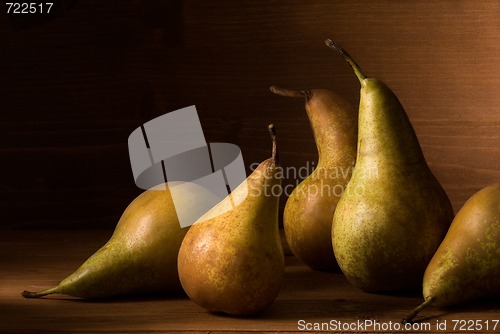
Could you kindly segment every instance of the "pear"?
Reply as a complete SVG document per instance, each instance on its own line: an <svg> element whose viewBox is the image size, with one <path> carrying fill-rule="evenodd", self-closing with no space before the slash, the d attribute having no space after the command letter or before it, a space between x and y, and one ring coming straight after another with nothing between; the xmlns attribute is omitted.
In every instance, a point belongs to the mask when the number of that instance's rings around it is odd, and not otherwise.
<svg viewBox="0 0 500 334"><path fill-rule="evenodd" d="M23 291L22 296L29 298L34 298L56 293L91 299L127 296L137 294L162 294L182 292L177 270L177 257L179 248L188 228L181 228L176 213L170 191L171 185L163 184L142 193L130 203L123 213L109 241L93 254L74 272L60 282L57 286L41 292L35 292ZM195 192L204 191L208 197L211 193L207 190L193 183L183 188L188 190L178 194L179 199L187 204L185 210L189 210L189 204Z"/></svg>
<svg viewBox="0 0 500 334"><path fill-rule="evenodd" d="M313 89L301 92L272 86L271 91L279 95L305 98L305 107L313 133L318 152L318 162L314 171L294 188L286 202L283 217L283 226L287 242L293 254L304 263L313 269L325 271L335 271L339 268L333 252L331 234L333 216L336 206L350 179L356 157L357 135L357 111L343 98L330 90L324 89Z"/></svg>
<svg viewBox="0 0 500 334"><path fill-rule="evenodd" d="M333 219L332 240L335 255L342 271L351 283L365 291L378 292L417 289L421 284L425 268L444 237L454 215L448 196L429 168L425 160L415 132L401 103L388 86L378 79L365 77L360 68L340 46L331 40L326 40L327 45L340 53L352 67L361 84L359 111L357 158L353 173L349 183L337 206Z"/></svg>
<svg viewBox="0 0 500 334"><path fill-rule="evenodd" d="M444 239L428 265L423 278L423 296L425 301L410 314L404 321L410 323L422 309L429 305L440 307L445 307L484 297L500 297L500 183L496 183L482 189L469 198L456 215Z"/></svg>
<svg viewBox="0 0 500 334"><path fill-rule="evenodd" d="M264 161L230 194L198 220L189 230L180 247L178 261L178 271L182 286L191 300L210 311L238 315L254 314L265 310L277 297L284 278L284 256L279 233L278 216L279 196L281 192L281 179L282 173L278 167L275 129L271 124L270 129L273 141L273 150L272 157Z"/></svg>

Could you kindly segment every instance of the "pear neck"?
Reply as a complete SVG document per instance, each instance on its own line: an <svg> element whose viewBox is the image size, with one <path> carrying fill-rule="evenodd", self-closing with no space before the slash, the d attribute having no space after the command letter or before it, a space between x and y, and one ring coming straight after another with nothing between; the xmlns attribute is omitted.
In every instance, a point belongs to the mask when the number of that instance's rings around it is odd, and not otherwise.
<svg viewBox="0 0 500 334"><path fill-rule="evenodd" d="M330 160L339 154L339 148L346 145L355 145L357 128L357 116L355 110L345 101L336 98L331 93L324 90L317 90L312 93L315 97L312 95L306 106L307 113L313 134L319 157L318 164L325 160Z"/></svg>
<svg viewBox="0 0 500 334"><path fill-rule="evenodd" d="M407 165L412 164L417 164L425 160L418 139L409 119L403 107L398 99L392 91L382 82L376 79L365 79L362 84L360 97L359 120L358 159L360 161L366 158L370 158L382 161L390 162L391 164L400 163Z"/></svg>

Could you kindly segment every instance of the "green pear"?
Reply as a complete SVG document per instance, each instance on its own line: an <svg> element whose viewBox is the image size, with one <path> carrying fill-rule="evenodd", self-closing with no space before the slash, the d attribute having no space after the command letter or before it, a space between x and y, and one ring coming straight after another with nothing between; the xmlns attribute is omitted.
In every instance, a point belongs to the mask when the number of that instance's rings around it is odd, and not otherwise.
<svg viewBox="0 0 500 334"><path fill-rule="evenodd" d="M279 95L305 98L305 107L313 133L318 152L318 162L314 171L294 188L287 200L284 211L283 220L284 230L287 242L294 255L311 268L326 271L333 271L339 268L333 252L331 233L333 215L339 200L349 182L356 157L357 135L357 111L344 99L330 90L324 89L314 89L301 92L272 86L270 90Z"/></svg>
<svg viewBox="0 0 500 334"><path fill-rule="evenodd" d="M109 241L93 254L73 273L61 281L57 286L41 292L35 292L23 291L22 296L29 298L34 298L56 293L91 299L157 293L161 294L182 292L177 270L177 256L180 245L188 229L180 227L170 191L171 184L163 184L152 189L145 191L132 201L123 213ZM208 196L215 196L207 190L193 183L188 186L184 185L185 191L178 194L180 201L187 204L185 210L189 210L190 202L195 192L203 191Z"/></svg>
<svg viewBox="0 0 500 334"><path fill-rule="evenodd" d="M341 269L350 282L365 291L378 292L414 289L421 285L423 274L428 263L445 235L454 215L448 196L429 168L425 160L415 132L401 103L388 86L378 79L365 77L360 68L342 48L331 40L327 40L327 45L340 53L352 67L361 84L359 110L357 159L351 179L337 206L333 219L332 238L335 255Z"/></svg>
<svg viewBox="0 0 500 334"><path fill-rule="evenodd" d="M429 305L444 307L483 297L500 297L500 183L496 183L482 189L473 195L461 208L454 219L444 239L428 265L423 278L423 291L424 303L415 309L404 321L409 323L424 308Z"/></svg>
<svg viewBox="0 0 500 334"><path fill-rule="evenodd" d="M273 141L273 153L271 158L264 161L235 190L198 220L189 230L180 247L178 261L178 269L180 280L185 291L191 300L210 311L238 315L254 314L262 311L272 304L278 294L284 278L284 256L279 233L278 216L279 196L281 192L281 179L282 173L278 167L275 128L270 125Z"/></svg>

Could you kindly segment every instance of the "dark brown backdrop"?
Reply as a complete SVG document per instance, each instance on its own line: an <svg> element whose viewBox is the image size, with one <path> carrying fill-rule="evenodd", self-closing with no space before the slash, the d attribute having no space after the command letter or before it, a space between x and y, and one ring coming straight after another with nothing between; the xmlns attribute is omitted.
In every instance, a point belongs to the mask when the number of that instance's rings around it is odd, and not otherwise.
<svg viewBox="0 0 500 334"><path fill-rule="evenodd" d="M231 142L241 146L246 166L269 157L270 145L265 125L275 121L279 130L283 165L300 167L317 158L302 102L273 96L267 89L273 83L300 89L319 87L331 88L357 105L359 84L346 64L323 45L325 37L335 38L355 57L368 75L378 77L387 82L401 99L414 125L430 165L447 191L456 210L476 190L500 179L500 118L498 111L500 76L500 3L496 1L336 1L263 0L247 1L110 1L55 1L66 4L65 13L47 22L23 29L13 25L2 10L0 17L0 227L49 228L113 227L125 207L141 191L135 187L128 158L127 139L131 131L148 119L193 103L197 106L207 140ZM285 184L294 184L297 180L289 179Z"/></svg>

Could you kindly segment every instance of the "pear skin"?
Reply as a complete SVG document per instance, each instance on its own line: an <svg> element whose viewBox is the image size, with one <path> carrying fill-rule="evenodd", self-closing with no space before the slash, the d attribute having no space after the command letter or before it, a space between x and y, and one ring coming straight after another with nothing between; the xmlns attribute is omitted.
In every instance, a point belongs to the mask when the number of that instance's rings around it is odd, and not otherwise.
<svg viewBox="0 0 500 334"><path fill-rule="evenodd" d="M169 188L164 185L145 191L130 203L123 213L109 241L93 254L73 273L61 281L57 286L41 292L34 292L25 291L21 294L29 299L57 293L88 299L95 299L126 296L141 294L168 294L182 292L177 270L177 257L179 248L188 228L181 228L176 213ZM209 195L209 191L193 184L193 191L205 191ZM190 191L183 194L187 206L190 199Z"/></svg>
<svg viewBox="0 0 500 334"><path fill-rule="evenodd" d="M428 265L423 278L423 291L424 303L414 310L404 321L410 323L418 313L428 305L440 307L445 307L484 297L496 298L500 297L500 184L496 183L482 189L469 198L456 215L444 239Z"/></svg>
<svg viewBox="0 0 500 334"><path fill-rule="evenodd" d="M286 203L283 216L283 225L287 242L294 255L304 263L315 270L330 271L337 271L339 268L333 252L331 233L333 215L339 200L349 182L356 157L357 135L357 111L343 98L330 90L324 89L314 89L300 92L272 86L270 90L279 95L305 98L305 107L313 133L318 152L318 162L314 171L294 188Z"/></svg>
<svg viewBox="0 0 500 334"><path fill-rule="evenodd" d="M278 216L279 195L281 191L281 172L278 168L276 145L274 145L273 157L262 162L245 181L190 228L183 241L179 251L178 264L178 271L183 288L192 301L210 311L238 315L254 314L265 310L277 297L284 278L284 256L279 233ZM232 210L226 211L229 206L233 206ZM272 140L275 144L275 134ZM239 203L236 207L233 203Z"/></svg>
<svg viewBox="0 0 500 334"><path fill-rule="evenodd" d="M421 284L424 272L426 267L445 235L454 215L448 196L426 163L419 142L405 110L396 96L387 85L378 79L365 77L360 68L340 46L331 40L327 40L327 45L342 55L347 62L351 65L361 84L359 110L358 137L358 148L356 164L350 181L338 204L334 215L332 233L334 252L341 269L350 282L365 291L372 292L382 292L417 289Z"/></svg>

